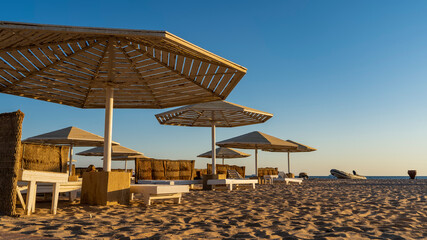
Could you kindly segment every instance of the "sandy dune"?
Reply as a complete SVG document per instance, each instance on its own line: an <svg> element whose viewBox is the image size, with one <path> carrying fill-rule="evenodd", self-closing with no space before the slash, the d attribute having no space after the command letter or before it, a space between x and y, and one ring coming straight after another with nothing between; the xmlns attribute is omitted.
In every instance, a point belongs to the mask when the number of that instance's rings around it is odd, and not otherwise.
<svg viewBox="0 0 427 240"><path fill-rule="evenodd" d="M49 202L37 204L37 214L30 216L22 216L18 218L0 216L0 231L30 234L37 236L66 238L109 239L232 239L240 238L245 239L251 238L268 239L364 239L368 238L381 239L427 239L427 180L411 180L309 180L300 185L285 185L281 183L270 185L259 185L256 190L241 189L232 192L224 191L193 191L184 195L182 204L160 203L147 207L140 201L135 201L129 206L114 206L104 207L70 204L65 201L61 202L56 217L48 214Z"/></svg>

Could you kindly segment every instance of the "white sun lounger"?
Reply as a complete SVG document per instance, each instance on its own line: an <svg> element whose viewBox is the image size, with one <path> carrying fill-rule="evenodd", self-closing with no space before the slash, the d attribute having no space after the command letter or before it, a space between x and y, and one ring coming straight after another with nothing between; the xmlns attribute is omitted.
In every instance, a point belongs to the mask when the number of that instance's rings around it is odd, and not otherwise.
<svg viewBox="0 0 427 240"><path fill-rule="evenodd" d="M257 179L211 179L207 181L208 186L209 185L213 185L214 189L215 187L215 185L226 185L231 192L233 189L233 185L237 185L250 184L252 185L253 189L255 189L255 184L259 182L258 181Z"/></svg>
<svg viewBox="0 0 427 240"><path fill-rule="evenodd" d="M273 184L274 179L278 178L280 176L276 175L264 175L264 177L265 181L271 184Z"/></svg>
<svg viewBox="0 0 427 240"><path fill-rule="evenodd" d="M143 194L144 203L149 206L153 200L160 199L174 199L174 203L181 203L182 193L189 193L189 185L176 185L154 184L131 184L130 189L131 194Z"/></svg>
<svg viewBox="0 0 427 240"><path fill-rule="evenodd" d="M36 195L39 189L36 185L43 185L40 183L49 183L50 185L45 186L44 191L47 192L48 191L52 193L52 202L51 213L56 214L59 195L60 190L62 184L68 184L68 174L64 173L49 172L39 171L35 171L20 169L18 175L18 181L28 182L27 186L17 186L17 194L19 199L21 203L24 208L26 215L29 215L35 211ZM22 196L21 192L26 190L27 192L26 204ZM50 188L50 191L47 189Z"/></svg>
<svg viewBox="0 0 427 240"><path fill-rule="evenodd" d="M198 184L202 184L202 180L138 180L138 184L156 184L173 185L187 185Z"/></svg>

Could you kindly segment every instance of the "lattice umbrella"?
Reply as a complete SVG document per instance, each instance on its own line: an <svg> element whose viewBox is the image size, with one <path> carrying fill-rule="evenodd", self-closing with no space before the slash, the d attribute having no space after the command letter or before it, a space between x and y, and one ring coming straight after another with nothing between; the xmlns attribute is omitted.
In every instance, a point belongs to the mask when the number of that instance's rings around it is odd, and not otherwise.
<svg viewBox="0 0 427 240"><path fill-rule="evenodd" d="M243 106L225 101L214 101L216 102L203 103L186 106L159 114L155 115L160 124L171 125L197 127L211 127L212 129L212 153L212 170L213 174L216 174L215 129L217 127L234 127L262 123L274 116L272 114Z"/></svg>
<svg viewBox="0 0 427 240"><path fill-rule="evenodd" d="M81 147L102 146L104 143L104 139L100 136L81 129L76 127L72 126L65 128L43 134L31 137L24 140L22 142L33 143L43 143L59 145L70 145L69 158L69 175L72 171L72 165L73 147ZM117 145L120 143L112 142L113 145Z"/></svg>
<svg viewBox="0 0 427 240"><path fill-rule="evenodd" d="M291 149L264 149L264 151L277 152L287 152L288 158L288 173L290 173L290 153L293 152L309 152L316 151L317 149L301 144L291 140L288 140L286 141L294 144L297 145L297 148Z"/></svg>
<svg viewBox="0 0 427 240"><path fill-rule="evenodd" d="M244 153L231 148L221 147L220 147L216 149L216 157L222 158L222 164L224 164L224 159L243 158L251 156L250 154ZM212 158L212 151L207 151L209 152L206 152L197 156L197 157L208 158Z"/></svg>
<svg viewBox="0 0 427 240"><path fill-rule="evenodd" d="M258 149L262 150L266 150L268 149L273 150L278 149L276 150L293 149L297 149L298 147L296 144L280 139L258 131L254 131L249 133L232 138L218 142L217 145L223 147L229 147L245 149L255 149L255 173L258 177Z"/></svg>
<svg viewBox="0 0 427 240"><path fill-rule="evenodd" d="M7 22L0 22L0 92L82 108L105 108L105 150L104 171L111 171L112 113L113 108L164 108L225 99L240 80L246 72L246 68L240 66L192 44L166 31L151 31L61 26Z"/></svg>

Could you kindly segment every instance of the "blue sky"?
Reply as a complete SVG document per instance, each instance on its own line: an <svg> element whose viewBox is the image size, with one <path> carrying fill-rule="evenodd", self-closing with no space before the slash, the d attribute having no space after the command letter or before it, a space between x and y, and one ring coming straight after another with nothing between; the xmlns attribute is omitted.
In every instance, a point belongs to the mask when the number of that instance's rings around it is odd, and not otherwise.
<svg viewBox="0 0 427 240"><path fill-rule="evenodd" d="M427 1L318 1L238 1L39 1L3 2L0 11L1 21L7 21L82 26L155 30L165 30L247 68L248 72L226 100L272 113L274 117L264 124L228 129L217 129L217 139L222 140L256 130L285 139L290 139L317 148L317 152L292 154L292 173L306 172L310 175L328 175L331 167L350 172L354 169L364 175L406 175L407 169L417 169L420 175L427 175L426 137L427 133L427 80ZM174 159L195 159L197 168L204 168L209 160L195 157L210 149L210 129L167 126L159 125L153 115L166 110L130 109L114 111L113 139L125 146L138 150L151 157ZM8 95L0 94L0 113L21 109L25 114L23 138L73 125L103 136L104 110L81 109ZM259 167L279 167L282 171L287 169L286 154L259 152ZM228 160L230 164L245 165L249 174L255 170L253 157L239 160ZM76 157L78 166L103 165L99 159ZM113 167L123 167L122 163L113 163ZM252 154L252 150L242 150Z"/></svg>

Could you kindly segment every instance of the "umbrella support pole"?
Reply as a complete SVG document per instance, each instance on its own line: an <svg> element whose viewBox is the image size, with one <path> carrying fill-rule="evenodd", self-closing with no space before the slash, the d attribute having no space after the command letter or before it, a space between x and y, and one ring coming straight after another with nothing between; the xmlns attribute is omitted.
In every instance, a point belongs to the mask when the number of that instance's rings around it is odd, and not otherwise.
<svg viewBox="0 0 427 240"><path fill-rule="evenodd" d="M216 139L215 132L215 123L216 122L212 121L212 174L216 174L216 155L215 144L216 140L215 137Z"/></svg>
<svg viewBox="0 0 427 240"><path fill-rule="evenodd" d="M111 163L112 141L112 123L113 111L114 93L114 89L111 87L107 87L109 88L106 88L105 121L104 142L104 155L103 170L107 172L111 172Z"/></svg>
<svg viewBox="0 0 427 240"><path fill-rule="evenodd" d="M288 150L287 154L288 152L288 173L290 173L290 153Z"/></svg>
<svg viewBox="0 0 427 240"><path fill-rule="evenodd" d="M70 145L69 156L69 174L67 175L71 176L72 174L72 163L73 149L73 145Z"/></svg>
<svg viewBox="0 0 427 240"><path fill-rule="evenodd" d="M255 148L255 175L258 176L258 159L257 158L258 154L258 150L259 149Z"/></svg>
<svg viewBox="0 0 427 240"><path fill-rule="evenodd" d="M127 160L125 160L125 173L127 170Z"/></svg>

